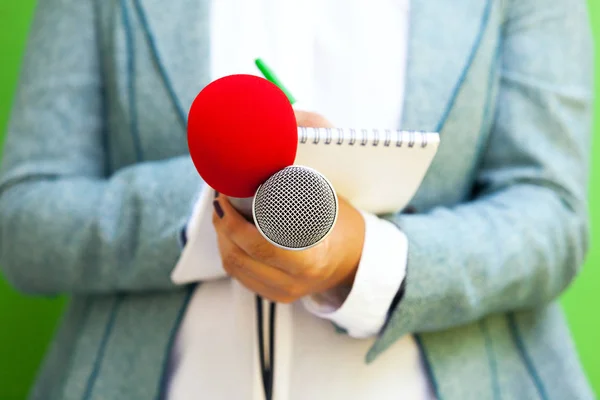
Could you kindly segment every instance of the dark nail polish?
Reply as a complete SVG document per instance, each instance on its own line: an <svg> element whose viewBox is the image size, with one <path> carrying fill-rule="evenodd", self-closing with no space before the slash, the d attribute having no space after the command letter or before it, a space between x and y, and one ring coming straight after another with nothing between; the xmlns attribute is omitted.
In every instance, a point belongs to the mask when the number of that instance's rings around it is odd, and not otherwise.
<svg viewBox="0 0 600 400"><path fill-rule="evenodd" d="M213 204L215 211L217 214L219 218L223 218L224 214L223 210L222 210L221 206L217 200L213 201Z"/></svg>
<svg viewBox="0 0 600 400"><path fill-rule="evenodd" d="M214 194L214 198L217 198L219 196L219 192L217 191L215 191Z"/></svg>
<svg viewBox="0 0 600 400"><path fill-rule="evenodd" d="M412 205L408 205L404 210L404 213L407 214L413 214L417 213L417 209L413 206Z"/></svg>
<svg viewBox="0 0 600 400"><path fill-rule="evenodd" d="M186 246L188 240L187 235L186 228L188 227L185 227L181 229L180 234L180 239L181 243L185 248L185 244Z"/></svg>

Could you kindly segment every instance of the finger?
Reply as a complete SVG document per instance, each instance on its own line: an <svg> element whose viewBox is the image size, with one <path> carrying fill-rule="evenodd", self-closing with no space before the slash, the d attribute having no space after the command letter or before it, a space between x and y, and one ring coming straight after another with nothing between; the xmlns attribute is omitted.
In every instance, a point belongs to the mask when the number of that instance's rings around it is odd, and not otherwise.
<svg viewBox="0 0 600 400"><path fill-rule="evenodd" d="M297 285L299 279L285 272L266 264L257 261L253 259L248 255L232 241L227 237L223 235L218 235L217 237L220 244L220 249L226 257L231 256L235 258L227 261L228 267L232 273L236 274L240 272L264 283L272 288L286 292L291 288Z"/></svg>
<svg viewBox="0 0 600 400"><path fill-rule="evenodd" d="M226 236L220 235L217 238L219 249L222 255L224 269L231 277L237 280L244 286L251 291L260 295L272 301L281 302L288 302L292 300L292 296L286 290L270 284L256 277L254 273L249 273L247 269L252 268L254 271L263 269L267 269L267 267L253 260L249 257L230 240Z"/></svg>
<svg viewBox="0 0 600 400"><path fill-rule="evenodd" d="M273 288L267 286L263 283L241 272L232 276L232 277L242 284L245 287L249 290L272 302L283 303L287 304L292 302L303 296L292 296L286 293L274 290Z"/></svg>
<svg viewBox="0 0 600 400"><path fill-rule="evenodd" d="M236 212L224 195L214 201L215 211L213 214L213 224L218 234L225 235L248 255L255 260L286 272L294 272L295 266L302 265L305 261L306 254L282 249L272 244L265 239L254 225L244 219L239 213Z"/></svg>
<svg viewBox="0 0 600 400"><path fill-rule="evenodd" d="M226 196L220 195L217 199L213 200L213 207L214 211L212 217L212 222L216 232L218 235L223 234L238 244L234 237L235 236L245 237L249 243L264 241L264 239L254 224L245 219L231 204L228 200Z"/></svg>
<svg viewBox="0 0 600 400"><path fill-rule="evenodd" d="M312 286L310 282L274 267L266 264L260 263L246 255L244 256L249 259L244 261L243 266L236 264L231 266L231 273L237 276L242 275L246 276L251 279L261 282L266 286L283 295L298 296L302 294L305 286ZM225 237L222 240L230 240ZM236 245L232 243L234 247Z"/></svg>
<svg viewBox="0 0 600 400"><path fill-rule="evenodd" d="M295 114L297 123L297 126L302 127L329 128L333 126L326 118L319 114L307 111L295 110Z"/></svg>

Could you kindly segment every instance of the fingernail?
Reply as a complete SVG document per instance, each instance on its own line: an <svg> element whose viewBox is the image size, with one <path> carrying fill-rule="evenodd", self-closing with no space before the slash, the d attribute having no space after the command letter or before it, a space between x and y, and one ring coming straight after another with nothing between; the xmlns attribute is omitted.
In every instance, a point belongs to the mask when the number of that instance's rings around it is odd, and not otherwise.
<svg viewBox="0 0 600 400"><path fill-rule="evenodd" d="M217 198L219 196L219 192L217 191L215 191L214 194L214 198Z"/></svg>
<svg viewBox="0 0 600 400"><path fill-rule="evenodd" d="M413 214L417 213L417 209L413 206L412 205L408 205L404 210L404 213L407 214Z"/></svg>
<svg viewBox="0 0 600 400"><path fill-rule="evenodd" d="M219 217L219 218L223 218L224 214L224 213L218 201L214 200L216 201L213 201L213 204L215 211Z"/></svg>

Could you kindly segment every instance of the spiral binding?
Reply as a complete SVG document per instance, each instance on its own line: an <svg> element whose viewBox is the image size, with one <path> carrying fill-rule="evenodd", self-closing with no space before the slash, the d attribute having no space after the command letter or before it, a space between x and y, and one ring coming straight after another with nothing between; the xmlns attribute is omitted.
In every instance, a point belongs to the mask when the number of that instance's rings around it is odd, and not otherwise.
<svg viewBox="0 0 600 400"><path fill-rule="evenodd" d="M407 131L384 129L359 129L327 128L298 127L299 144L317 144L321 143L327 145L334 143L341 146L345 143L351 146L357 145L362 146L379 146L380 144L386 147L394 146L399 147L405 146L411 148L417 146L423 148L428 146L430 132Z"/></svg>

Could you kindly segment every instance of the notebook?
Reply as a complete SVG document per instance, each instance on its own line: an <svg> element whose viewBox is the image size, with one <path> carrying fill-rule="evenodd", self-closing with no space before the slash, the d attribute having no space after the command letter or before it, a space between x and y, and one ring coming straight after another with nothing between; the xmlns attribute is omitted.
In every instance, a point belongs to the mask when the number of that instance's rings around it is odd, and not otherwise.
<svg viewBox="0 0 600 400"><path fill-rule="evenodd" d="M432 132L422 132L381 129L311 128L298 128L299 144L294 164L310 167L320 172L330 181L338 194L346 199L354 206L364 211L376 214L394 213L402 210L414 196L431 164L439 145L439 134Z"/></svg>

